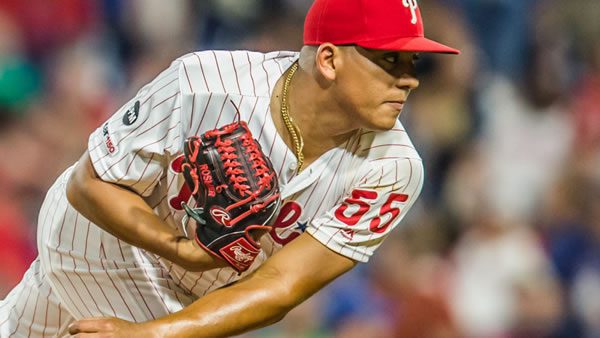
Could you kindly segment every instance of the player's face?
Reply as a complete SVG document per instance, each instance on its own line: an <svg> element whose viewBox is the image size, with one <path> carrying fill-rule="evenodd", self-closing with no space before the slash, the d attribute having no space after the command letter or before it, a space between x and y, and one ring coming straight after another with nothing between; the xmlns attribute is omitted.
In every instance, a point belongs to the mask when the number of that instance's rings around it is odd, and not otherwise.
<svg viewBox="0 0 600 338"><path fill-rule="evenodd" d="M416 79L415 62L418 58L418 53L390 51L371 50L356 46L343 47L343 69L338 75L338 88L344 110L350 113L350 118L355 119L359 127L375 130L387 130L393 127L400 114L411 91L417 88L420 82Z"/></svg>

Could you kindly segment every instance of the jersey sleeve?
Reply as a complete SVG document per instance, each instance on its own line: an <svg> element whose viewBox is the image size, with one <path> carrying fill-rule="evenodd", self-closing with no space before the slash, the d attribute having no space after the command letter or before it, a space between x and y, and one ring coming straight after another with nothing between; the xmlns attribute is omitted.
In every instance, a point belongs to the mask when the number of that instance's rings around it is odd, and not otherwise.
<svg viewBox="0 0 600 338"><path fill-rule="evenodd" d="M169 67L143 88L128 102L119 109L104 123L89 136L88 149L94 168L102 180L128 187L142 196L149 196L165 171L168 155L180 152L183 135L181 125L181 97L179 79L180 60L176 60Z"/></svg>
<svg viewBox="0 0 600 338"><path fill-rule="evenodd" d="M400 160L387 162L382 166L369 169L362 179L347 192L334 207L321 216L314 219L306 231L333 251L357 261L367 262L386 237L400 223L416 200L421 191L424 176L422 162L419 158L408 158Z"/></svg>

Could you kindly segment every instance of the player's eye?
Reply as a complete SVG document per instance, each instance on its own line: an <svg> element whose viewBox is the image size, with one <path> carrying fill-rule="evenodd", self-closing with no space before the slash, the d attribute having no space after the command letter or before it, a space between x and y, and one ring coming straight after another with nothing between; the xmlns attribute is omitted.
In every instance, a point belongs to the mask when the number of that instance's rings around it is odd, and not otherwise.
<svg viewBox="0 0 600 338"><path fill-rule="evenodd" d="M413 64L416 64L420 59L421 58L419 53L415 53L414 55L413 53L412 60Z"/></svg>
<svg viewBox="0 0 600 338"><path fill-rule="evenodd" d="M383 58L385 61L391 64L395 64L398 62L399 58L399 57L398 53L388 53L390 54L385 54Z"/></svg>

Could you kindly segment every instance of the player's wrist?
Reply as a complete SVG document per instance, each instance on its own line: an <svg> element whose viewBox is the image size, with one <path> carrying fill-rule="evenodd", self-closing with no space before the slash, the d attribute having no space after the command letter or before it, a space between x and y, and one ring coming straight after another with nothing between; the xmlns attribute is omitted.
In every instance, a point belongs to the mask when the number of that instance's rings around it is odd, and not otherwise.
<svg viewBox="0 0 600 338"><path fill-rule="evenodd" d="M227 265L225 261L209 253L199 246L194 239L189 239L185 237L178 237L173 240L175 254L172 258L166 257L187 270L194 271L202 271L222 267L226 267Z"/></svg>

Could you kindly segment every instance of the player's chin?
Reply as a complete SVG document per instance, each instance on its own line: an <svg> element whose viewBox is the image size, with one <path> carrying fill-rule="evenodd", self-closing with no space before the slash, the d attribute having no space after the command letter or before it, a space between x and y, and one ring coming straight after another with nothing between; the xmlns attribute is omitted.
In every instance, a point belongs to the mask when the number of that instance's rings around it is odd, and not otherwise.
<svg viewBox="0 0 600 338"><path fill-rule="evenodd" d="M388 109L378 114L377 118L373 120L369 129L379 131L384 131L392 129L395 125L400 115L401 111L391 111Z"/></svg>
<svg viewBox="0 0 600 338"><path fill-rule="evenodd" d="M367 129L375 131L386 131L392 129L395 125L397 118L392 118L394 119L387 119L384 121L378 121L375 123L370 124L367 128Z"/></svg>

